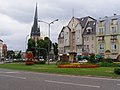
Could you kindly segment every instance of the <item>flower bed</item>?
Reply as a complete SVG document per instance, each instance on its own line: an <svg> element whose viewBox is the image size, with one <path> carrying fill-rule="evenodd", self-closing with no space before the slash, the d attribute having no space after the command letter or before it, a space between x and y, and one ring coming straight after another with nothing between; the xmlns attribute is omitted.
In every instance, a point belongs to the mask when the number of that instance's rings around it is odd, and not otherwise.
<svg viewBox="0 0 120 90"><path fill-rule="evenodd" d="M97 64L67 64L65 65L58 65L58 68L96 68L100 66Z"/></svg>
<svg viewBox="0 0 120 90"><path fill-rule="evenodd" d="M26 65L33 65L34 63L33 59L33 55L31 51L27 51L26 54L26 58L27 60L25 62Z"/></svg>
<svg viewBox="0 0 120 90"><path fill-rule="evenodd" d="M25 63L27 65L33 65L34 63L34 61L27 60Z"/></svg>

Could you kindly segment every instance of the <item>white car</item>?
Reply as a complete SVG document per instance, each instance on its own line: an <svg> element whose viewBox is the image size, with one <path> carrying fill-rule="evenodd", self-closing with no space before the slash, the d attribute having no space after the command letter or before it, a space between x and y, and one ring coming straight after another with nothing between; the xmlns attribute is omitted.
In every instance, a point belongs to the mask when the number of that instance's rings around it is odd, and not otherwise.
<svg viewBox="0 0 120 90"><path fill-rule="evenodd" d="M77 61L80 63L85 63L89 61L85 59Z"/></svg>

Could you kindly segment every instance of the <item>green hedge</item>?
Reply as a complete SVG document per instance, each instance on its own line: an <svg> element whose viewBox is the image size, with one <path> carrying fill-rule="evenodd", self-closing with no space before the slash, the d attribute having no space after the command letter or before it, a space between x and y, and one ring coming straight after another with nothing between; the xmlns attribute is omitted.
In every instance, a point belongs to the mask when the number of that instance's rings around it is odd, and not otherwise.
<svg viewBox="0 0 120 90"><path fill-rule="evenodd" d="M120 64L114 63L105 62L101 62L98 64L102 67L120 67Z"/></svg>
<svg viewBox="0 0 120 90"><path fill-rule="evenodd" d="M39 61L37 62L33 62L36 64L45 64L45 61Z"/></svg>
<svg viewBox="0 0 120 90"><path fill-rule="evenodd" d="M114 71L115 74L120 75L120 68L115 68Z"/></svg>
<svg viewBox="0 0 120 90"><path fill-rule="evenodd" d="M23 60L14 60L16 61L12 61L15 62L26 62Z"/></svg>

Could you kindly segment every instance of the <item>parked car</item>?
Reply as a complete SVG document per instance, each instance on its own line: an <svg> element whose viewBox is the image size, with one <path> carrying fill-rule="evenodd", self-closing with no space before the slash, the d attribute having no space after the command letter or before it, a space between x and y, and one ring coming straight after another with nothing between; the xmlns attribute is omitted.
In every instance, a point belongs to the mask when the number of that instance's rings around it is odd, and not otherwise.
<svg viewBox="0 0 120 90"><path fill-rule="evenodd" d="M84 63L88 62L88 60L84 59L77 61L80 63Z"/></svg>

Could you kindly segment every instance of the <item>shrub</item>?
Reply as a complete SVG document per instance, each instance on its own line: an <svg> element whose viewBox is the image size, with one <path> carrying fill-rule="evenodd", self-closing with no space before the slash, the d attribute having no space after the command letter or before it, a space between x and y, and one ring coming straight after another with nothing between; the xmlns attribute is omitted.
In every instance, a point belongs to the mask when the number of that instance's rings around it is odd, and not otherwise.
<svg viewBox="0 0 120 90"><path fill-rule="evenodd" d="M15 60L17 61L12 61L15 62L26 62L23 60Z"/></svg>
<svg viewBox="0 0 120 90"><path fill-rule="evenodd" d="M33 62L36 64L45 64L45 61L36 61L38 62Z"/></svg>
<svg viewBox="0 0 120 90"><path fill-rule="evenodd" d="M68 62L58 61L57 60L56 65L61 65L70 64L70 62Z"/></svg>
<svg viewBox="0 0 120 90"><path fill-rule="evenodd" d="M120 68L115 68L114 71L115 74L120 75Z"/></svg>
<svg viewBox="0 0 120 90"><path fill-rule="evenodd" d="M105 61L111 63L113 62L111 58L106 58Z"/></svg>
<svg viewBox="0 0 120 90"><path fill-rule="evenodd" d="M98 64L102 67L120 67L120 64L114 63L105 62L101 62Z"/></svg>
<svg viewBox="0 0 120 90"><path fill-rule="evenodd" d="M91 53L89 58L89 62L92 63L97 63L96 59L95 58L95 54L93 53Z"/></svg>

